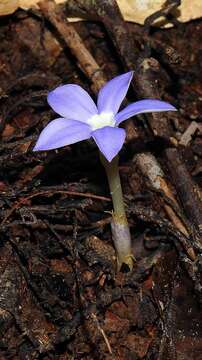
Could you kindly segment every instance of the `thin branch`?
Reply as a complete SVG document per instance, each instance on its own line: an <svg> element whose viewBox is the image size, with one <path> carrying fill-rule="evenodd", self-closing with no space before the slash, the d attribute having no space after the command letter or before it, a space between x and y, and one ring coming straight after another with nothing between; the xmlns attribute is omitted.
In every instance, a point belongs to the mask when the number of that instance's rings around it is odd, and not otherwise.
<svg viewBox="0 0 202 360"><path fill-rule="evenodd" d="M60 7L56 6L54 0L50 0L46 1L40 1L38 4L41 11L43 15L54 27L58 32L72 53L76 58L81 68L85 74L92 82L93 86L93 90L96 92L103 86L106 81L105 75L98 64L85 46L80 36L72 25L68 21L65 16L65 15Z"/></svg>

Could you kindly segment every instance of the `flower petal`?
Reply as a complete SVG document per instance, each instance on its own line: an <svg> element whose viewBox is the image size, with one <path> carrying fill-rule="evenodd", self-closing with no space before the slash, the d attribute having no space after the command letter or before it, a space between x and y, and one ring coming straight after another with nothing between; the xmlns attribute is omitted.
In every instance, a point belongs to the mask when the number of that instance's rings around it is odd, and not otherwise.
<svg viewBox="0 0 202 360"><path fill-rule="evenodd" d="M96 130L92 132L92 136L96 143L99 149L109 162L116 156L122 147L126 136L126 133L124 129L107 126Z"/></svg>
<svg viewBox="0 0 202 360"><path fill-rule="evenodd" d="M133 76L133 71L132 71L116 77L109 81L103 86L99 92L97 105L99 113L104 112L111 112L115 115L118 111L121 104L126 95L131 81Z"/></svg>
<svg viewBox="0 0 202 360"><path fill-rule="evenodd" d="M59 148L68 145L90 138L91 130L89 126L79 121L66 119L62 118L58 118L50 122L42 131L33 150L33 151L44 150L49 150Z"/></svg>
<svg viewBox="0 0 202 360"><path fill-rule="evenodd" d="M129 105L119 112L115 117L117 126L123 121L135 115L142 113L158 112L163 111L178 111L175 107L168 103L160 100L150 99L145 99L133 103Z"/></svg>
<svg viewBox="0 0 202 360"><path fill-rule="evenodd" d="M60 86L55 89L48 94L47 100L52 109L62 117L77 120L83 122L87 122L88 118L98 113L97 107L92 99L88 93L83 89L79 86L74 84L67 84L69 85Z"/></svg>

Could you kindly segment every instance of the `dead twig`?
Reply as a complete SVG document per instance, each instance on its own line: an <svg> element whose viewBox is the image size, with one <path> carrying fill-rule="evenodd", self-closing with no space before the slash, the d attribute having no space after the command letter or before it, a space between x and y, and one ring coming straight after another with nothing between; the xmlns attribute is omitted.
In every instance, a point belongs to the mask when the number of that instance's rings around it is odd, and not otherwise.
<svg viewBox="0 0 202 360"><path fill-rule="evenodd" d="M92 313L91 316L93 320L97 327L97 328L103 337L106 344L108 350L110 354L114 354L112 352L111 346L107 337L106 334L103 329L100 325L99 320L98 321L97 317L95 313Z"/></svg>
<svg viewBox="0 0 202 360"><path fill-rule="evenodd" d="M57 7L54 0L49 0L47 1L40 1L38 4L41 11L43 15L54 27L58 32L72 53L76 58L82 70L85 74L92 82L93 90L96 92L103 86L106 81L105 75L91 54L87 49L84 44L80 36L74 28L73 25L69 24L61 8Z"/></svg>
<svg viewBox="0 0 202 360"><path fill-rule="evenodd" d="M150 28L154 20L155 20L160 16L166 16L175 8L180 4L180 0L168 0L163 8L159 11L149 17L145 21L144 28L144 32L147 39L144 51L140 55L136 64L136 70L134 75L134 79L136 86L136 93L138 98L161 98L163 93L161 88L162 86L162 77L165 81L169 80L168 74L164 71L162 67L158 61L150 55L151 51L151 46L149 37L148 37ZM153 113L145 117L149 120L149 124L154 135L154 136L158 136L170 141L172 141L172 133L169 118L170 115L167 113ZM161 49L161 52L165 52L166 48L165 50Z"/></svg>
<svg viewBox="0 0 202 360"><path fill-rule="evenodd" d="M145 58L139 58L139 59L136 65L136 70L134 74L134 79L136 86L136 93L139 98L149 98L162 99L162 81L161 77L167 80L168 75L165 72L158 61L152 57L147 57ZM148 123L152 131L153 135L163 138L170 141L172 135L172 131L169 119L170 114L166 113L161 113L155 112L143 117L145 117L148 119Z"/></svg>
<svg viewBox="0 0 202 360"><path fill-rule="evenodd" d="M173 240L177 240L175 242L176 247L180 253L181 249L180 248L181 246L193 261L195 259L195 255L192 251L193 249L191 244L188 238L167 220L160 217L159 213L158 213L150 209L140 206L134 205L136 206L132 206L127 210L130 212L135 215L139 219L140 219L145 222L153 223L166 233L171 236Z"/></svg>
<svg viewBox="0 0 202 360"><path fill-rule="evenodd" d="M118 6L117 1L113 0L70 0L66 4L67 11L74 15L86 18L89 18L100 21L103 23L119 55L124 66L128 69L133 69L139 52L135 46L131 35L128 29L127 23L125 22Z"/></svg>
<svg viewBox="0 0 202 360"><path fill-rule="evenodd" d="M154 22L155 21L159 18L163 17L167 18L167 16L171 14L171 12L179 6L181 2L181 0L167 0L162 8L151 15L147 17L144 23L144 28L147 34L148 33L149 33L151 27ZM176 19L173 20L174 21L176 21ZM170 21L172 22L172 19Z"/></svg>
<svg viewBox="0 0 202 360"><path fill-rule="evenodd" d="M192 137L196 132L198 129L200 133L201 131L202 133L202 124L200 124L194 121L191 122L191 123L185 131L181 137L180 142L179 140L179 145L186 146L191 142L192 138Z"/></svg>
<svg viewBox="0 0 202 360"><path fill-rule="evenodd" d="M163 171L160 166L156 159L152 154L148 153L142 153L135 156L134 160L138 167L141 171L144 176L149 180L149 184L156 190L161 190L174 204L178 209L179 207L174 196L165 179ZM188 233L187 229L180 218L176 214L172 207L164 202L164 208L168 216L178 230L182 232L185 236L189 237L189 233Z"/></svg>
<svg viewBox="0 0 202 360"><path fill-rule="evenodd" d="M199 231L200 234L202 234L202 206L201 202L199 198L197 187L193 182L189 173L182 161L179 155L177 149L171 148L165 151L168 161L168 166L173 180L177 191L181 200L182 204L189 219L196 227Z"/></svg>
<svg viewBox="0 0 202 360"><path fill-rule="evenodd" d="M81 193L73 191L57 190L55 190L54 193L53 193L49 191L42 191L36 192L28 196L21 198L15 202L11 209L9 210L4 218L1 223L0 226L1 227L5 224L8 219L13 213L16 210L22 206L27 203L27 201L35 197L40 196L51 196L57 194L62 194L70 196L79 196L88 198L92 198L96 200L111 202L111 199L106 197L88 193Z"/></svg>
<svg viewBox="0 0 202 360"><path fill-rule="evenodd" d="M124 20L119 8L116 0L96 0L94 5L97 14L99 18L104 25L115 47L122 62L126 69L134 69L137 58L139 51L135 46L134 41L128 28L127 24Z"/></svg>

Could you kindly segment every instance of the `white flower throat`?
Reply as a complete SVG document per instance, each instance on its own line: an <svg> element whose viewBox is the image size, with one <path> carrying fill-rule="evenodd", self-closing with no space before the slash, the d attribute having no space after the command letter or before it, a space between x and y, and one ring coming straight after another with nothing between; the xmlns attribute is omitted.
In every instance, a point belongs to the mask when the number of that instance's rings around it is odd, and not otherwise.
<svg viewBox="0 0 202 360"><path fill-rule="evenodd" d="M115 127L115 121L114 114L111 112L107 113L103 112L104 113L97 114L92 116L87 122L90 126L93 131L101 128L106 126Z"/></svg>

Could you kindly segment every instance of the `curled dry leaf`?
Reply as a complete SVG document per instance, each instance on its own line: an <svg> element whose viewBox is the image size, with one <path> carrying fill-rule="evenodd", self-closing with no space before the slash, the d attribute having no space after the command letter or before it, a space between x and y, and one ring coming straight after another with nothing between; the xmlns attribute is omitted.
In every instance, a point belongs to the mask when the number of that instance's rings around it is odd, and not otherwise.
<svg viewBox="0 0 202 360"><path fill-rule="evenodd" d="M119 6L123 16L125 20L141 24L143 24L145 19L156 11L160 10L166 0L116 0ZM202 2L197 0L183 0L181 5L177 8L176 13L177 18L181 21L186 22L198 18L202 17ZM17 8L28 9L32 7L37 7L38 0L0 0L0 16L11 14L16 11ZM64 3L66 0L55 0L56 4ZM76 21L79 19L77 18L70 20Z"/></svg>
<svg viewBox="0 0 202 360"><path fill-rule="evenodd" d="M12 13L18 8L19 4L19 0L1 0L0 3L0 15L2 16L7 15Z"/></svg>
<svg viewBox="0 0 202 360"><path fill-rule="evenodd" d="M25 9L25 10L29 9L33 7L37 7L38 0L0 0L0 16L3 16L8 15L13 13L19 8ZM57 4L66 2L64 1L66 0L55 0Z"/></svg>

